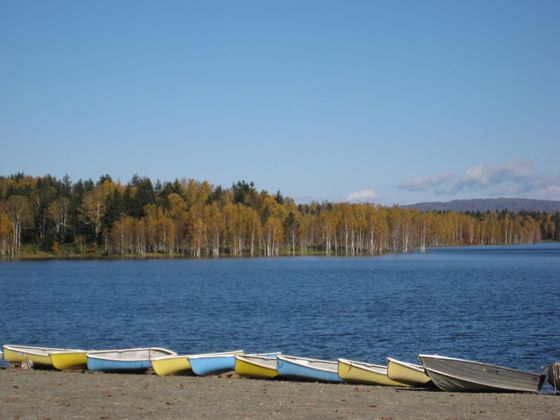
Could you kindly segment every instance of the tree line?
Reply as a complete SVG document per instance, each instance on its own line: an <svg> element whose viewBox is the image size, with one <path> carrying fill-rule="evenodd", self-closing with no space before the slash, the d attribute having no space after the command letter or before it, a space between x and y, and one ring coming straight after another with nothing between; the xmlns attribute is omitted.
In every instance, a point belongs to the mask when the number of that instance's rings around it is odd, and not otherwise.
<svg viewBox="0 0 560 420"><path fill-rule="evenodd" d="M158 256L199 257L303 255L311 254L334 255L375 255L391 252L407 252L432 246L518 244L560 239L560 213L541 213L479 212L475 213L431 212L369 204L332 203L296 204L292 198L257 190L253 183L240 181L227 188L193 180L176 180L172 182L152 182L149 178L134 176L126 185L115 181L107 174L96 182L89 180L72 181L68 176L58 179L52 176L35 177L19 174L0 177L0 257L16 259L35 254L46 254L57 256L128 256L135 257Z"/></svg>

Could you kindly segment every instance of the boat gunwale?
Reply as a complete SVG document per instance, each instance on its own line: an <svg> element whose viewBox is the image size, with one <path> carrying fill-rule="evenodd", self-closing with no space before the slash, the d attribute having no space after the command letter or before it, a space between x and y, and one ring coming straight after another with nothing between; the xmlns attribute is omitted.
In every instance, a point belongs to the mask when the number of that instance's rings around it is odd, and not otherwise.
<svg viewBox="0 0 560 420"><path fill-rule="evenodd" d="M387 376L387 368L386 366L352 360L343 358L338 358L338 362L349 365L351 367L358 368L380 375ZM373 369L380 369L385 370L385 372L381 372Z"/></svg>
<svg viewBox="0 0 560 420"><path fill-rule="evenodd" d="M238 355L242 355L244 354L244 350L240 349L242 350L237 350L224 352L214 353L204 353L200 354L186 355L186 356L190 361L191 357L193 359L201 360L200 359L212 358L227 357L231 356L235 358Z"/></svg>
<svg viewBox="0 0 560 420"><path fill-rule="evenodd" d="M69 353L88 352L85 350L75 349L55 348L32 346L25 346L4 344L3 347L4 348L17 353L24 353L35 356L45 357L49 357L51 353L59 353L57 354L65 353ZM4 357L4 352L2 352L2 357ZM33 350L26 350L31 349Z"/></svg>
<svg viewBox="0 0 560 420"><path fill-rule="evenodd" d="M155 361L165 360L178 359L186 358L188 361L188 356L186 355L182 355L177 354L173 355L169 355L151 358L150 360Z"/></svg>
<svg viewBox="0 0 560 420"><path fill-rule="evenodd" d="M423 365L419 365L409 362L402 361L395 359L391 357L386 357L387 361L391 361L391 362L411 369L416 371L420 373L426 374L425 369ZM388 365L387 363L387 367L388 369Z"/></svg>
<svg viewBox="0 0 560 420"><path fill-rule="evenodd" d="M301 357L296 356L278 355L276 360L280 360L297 365L297 366L310 369L324 371L322 372L334 373L338 374L338 361L333 361L322 359L317 359ZM336 370L331 370L320 367L316 367L307 365L300 363L298 363L297 359L313 362L317 362L333 364L336 366ZM296 359L292 360L289 359Z"/></svg>
<svg viewBox="0 0 560 420"><path fill-rule="evenodd" d="M274 357L270 356L268 357L264 356L248 355L236 355L235 358L236 362L237 360L265 369L277 371L276 367L267 366L261 363L248 359L247 356L254 358L266 359L270 361L276 361L278 356Z"/></svg>
<svg viewBox="0 0 560 420"><path fill-rule="evenodd" d="M68 354L81 354L85 353L86 355L91 351L87 350L75 350L77 351L71 350L65 350L63 351L57 351L49 352L49 356L53 354L55 355Z"/></svg>
<svg viewBox="0 0 560 420"><path fill-rule="evenodd" d="M162 357L167 357L167 356L149 357L149 351L153 350L162 351L166 353L169 353L168 356L176 356L178 354L173 351L168 349L157 347L147 347L145 348L132 348L128 349L106 350L96 351L87 353L87 358L89 358L113 362L135 362L147 360L155 360ZM123 358L117 359L104 356L102 354L113 353L121 353L137 351L145 351L148 350L148 358Z"/></svg>
<svg viewBox="0 0 560 420"><path fill-rule="evenodd" d="M532 375L536 377L541 377L542 374L530 371L526 371L514 368L507 367L488 363L465 359L443 356L438 355L434 355L420 354L418 357L422 360L422 364L425 370L429 370L426 367L422 358L456 361L474 365L480 365L506 370L513 372L526 374L528 375ZM438 371L433 369L431 370Z"/></svg>

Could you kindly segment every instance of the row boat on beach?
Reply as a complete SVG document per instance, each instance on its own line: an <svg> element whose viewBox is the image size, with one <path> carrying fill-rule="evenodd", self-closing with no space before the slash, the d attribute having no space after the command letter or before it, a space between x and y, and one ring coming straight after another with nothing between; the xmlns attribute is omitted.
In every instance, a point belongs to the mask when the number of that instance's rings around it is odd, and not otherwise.
<svg viewBox="0 0 560 420"><path fill-rule="evenodd" d="M410 385L393 380L387 376L387 367L385 366L343 359L338 359L338 374L341 379L348 382L363 384L369 384L401 387Z"/></svg>
<svg viewBox="0 0 560 420"><path fill-rule="evenodd" d="M243 350L230 351L232 352L195 355L188 357L193 373L199 376L213 375L235 370L234 369L235 363L235 356L243 354Z"/></svg>
<svg viewBox="0 0 560 420"><path fill-rule="evenodd" d="M277 355L277 368L278 376L286 378L290 378L304 380L312 380L316 381L338 383L343 381L338 374L338 363L335 361L331 361L283 355Z"/></svg>
<svg viewBox="0 0 560 420"><path fill-rule="evenodd" d="M34 367L43 368L54 368L58 369L83 368L86 364L86 357L87 351L83 350L58 348L41 347L12 345L3 345L3 356L4 360L10 363L21 363L25 361L31 361Z"/></svg>
<svg viewBox="0 0 560 420"><path fill-rule="evenodd" d="M175 356L176 353L167 349L154 347L142 348L114 350L94 351L87 354L87 368L92 371L113 372L146 372L151 366L152 360L167 356Z"/></svg>
<svg viewBox="0 0 560 420"><path fill-rule="evenodd" d="M85 369L87 366L87 351L81 350L66 350L62 351L53 351L49 352L49 356L51 360L52 364L55 369L62 370Z"/></svg>
<svg viewBox="0 0 560 420"><path fill-rule="evenodd" d="M255 378L268 379L272 379L278 377L277 364L277 358L280 353L276 353L274 354L237 355L235 357L235 363L234 370L238 375Z"/></svg>
<svg viewBox="0 0 560 420"><path fill-rule="evenodd" d="M167 376L178 375L182 374L191 370L191 366L187 355L171 355L158 358L152 360L152 367L158 376Z"/></svg>
<svg viewBox="0 0 560 420"><path fill-rule="evenodd" d="M407 362L400 361L390 357L387 357L387 376L394 381L412 386L419 387L431 386L432 384L430 377L425 372L423 366Z"/></svg>
<svg viewBox="0 0 560 420"><path fill-rule="evenodd" d="M174 355L157 358L152 360L152 366L157 375L161 376L178 375L192 371L196 375L201 376L212 375L234 370L235 362L235 357L244 353L243 350L237 350L225 352L188 355Z"/></svg>
<svg viewBox="0 0 560 420"><path fill-rule="evenodd" d="M463 391L476 392L539 392L545 379L545 375L513 369L505 367L467 360L436 355L421 355L419 357L426 372L437 387L444 391L455 392Z"/></svg>

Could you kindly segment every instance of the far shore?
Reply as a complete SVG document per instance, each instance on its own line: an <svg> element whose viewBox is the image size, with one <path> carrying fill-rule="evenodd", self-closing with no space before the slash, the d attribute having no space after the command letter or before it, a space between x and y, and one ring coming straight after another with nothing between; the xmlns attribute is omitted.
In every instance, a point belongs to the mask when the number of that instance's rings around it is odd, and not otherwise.
<svg viewBox="0 0 560 420"><path fill-rule="evenodd" d="M7 257L0 257L0 261L39 261L62 260L100 260L104 261L123 260L202 260L225 259L242 259L265 258L304 257L351 257L370 258L381 257L389 255L403 255L417 253L421 251L418 249L414 249L407 253L397 252L393 253L389 252L380 254L370 255L347 255L343 254L329 255L321 251L313 252L311 251L304 254L298 253L294 254L282 253L275 256L269 257L262 255L249 255L235 256L227 254L221 255L217 257L206 256L202 257L197 257L179 254L148 253L142 256L134 254L127 254L123 255L115 254L96 253L76 254L58 254L43 252L32 253L28 252L23 252L18 259L14 259ZM510 246L512 247L527 246L548 243L560 243L555 241L540 241L530 244L506 244L484 245L447 245L439 247L433 247L427 248L427 250L434 249L459 248L482 247Z"/></svg>
<svg viewBox="0 0 560 420"><path fill-rule="evenodd" d="M0 412L3 418L69 418L80 419L163 418L262 418L308 419L312 418L331 419L362 418L385 419L487 419L558 419L560 415L560 396L552 395L475 393L446 393L433 390L407 389L377 386L257 380L225 376L219 377L158 377L152 374L132 375L83 372L29 371L13 368L0 370Z"/></svg>

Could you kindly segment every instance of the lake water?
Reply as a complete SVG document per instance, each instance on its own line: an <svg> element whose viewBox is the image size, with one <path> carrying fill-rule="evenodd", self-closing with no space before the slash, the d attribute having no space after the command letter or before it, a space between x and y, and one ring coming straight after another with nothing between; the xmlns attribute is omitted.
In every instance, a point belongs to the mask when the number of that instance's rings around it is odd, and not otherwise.
<svg viewBox="0 0 560 420"><path fill-rule="evenodd" d="M387 355L414 362L419 353L436 353L533 370L560 358L560 244L541 244L533 246L449 248L429 250L426 254L391 255L380 257L310 257L194 260L0 262L0 343L87 348L109 348L161 346L183 353L222 351L242 348L248 351L280 351L289 354L331 359L343 357L382 363Z"/></svg>

